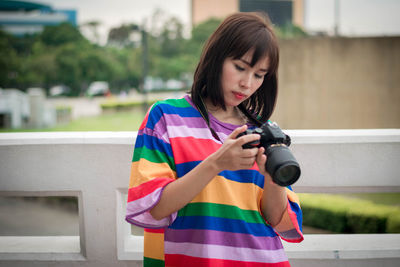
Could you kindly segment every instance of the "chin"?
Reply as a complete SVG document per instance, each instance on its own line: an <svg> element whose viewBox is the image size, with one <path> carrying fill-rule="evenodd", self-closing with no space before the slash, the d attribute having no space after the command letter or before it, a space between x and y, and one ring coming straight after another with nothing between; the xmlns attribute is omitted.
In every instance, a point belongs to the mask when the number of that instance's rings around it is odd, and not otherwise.
<svg viewBox="0 0 400 267"><path fill-rule="evenodd" d="M236 107L242 102L240 101L232 101L228 103L225 103L225 106L228 107Z"/></svg>

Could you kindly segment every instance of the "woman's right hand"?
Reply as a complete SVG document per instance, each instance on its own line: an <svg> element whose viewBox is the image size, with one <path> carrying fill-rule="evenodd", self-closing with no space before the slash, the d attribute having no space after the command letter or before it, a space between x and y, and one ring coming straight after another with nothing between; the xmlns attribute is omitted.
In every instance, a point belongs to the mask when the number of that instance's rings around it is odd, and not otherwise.
<svg viewBox="0 0 400 267"><path fill-rule="evenodd" d="M220 172L224 170L231 170L248 169L253 166L257 156L258 148L244 149L241 147L247 143L257 140L261 137L255 134L245 135L237 138L238 134L246 130L248 126L243 126L234 130L227 138L221 147L190 171L183 176L168 184L165 188L157 205L152 208L150 212L154 219L159 220L177 211L189 203L196 195L200 193L209 182Z"/></svg>
<svg viewBox="0 0 400 267"><path fill-rule="evenodd" d="M210 155L209 159L213 161L219 171L228 170L233 170L247 169L252 168L255 162L258 152L258 148L245 149L244 150L242 146L247 143L261 139L259 134L251 134L242 136L238 138L236 137L241 133L247 130L247 125L242 126L237 128L227 137L222 146L214 153Z"/></svg>

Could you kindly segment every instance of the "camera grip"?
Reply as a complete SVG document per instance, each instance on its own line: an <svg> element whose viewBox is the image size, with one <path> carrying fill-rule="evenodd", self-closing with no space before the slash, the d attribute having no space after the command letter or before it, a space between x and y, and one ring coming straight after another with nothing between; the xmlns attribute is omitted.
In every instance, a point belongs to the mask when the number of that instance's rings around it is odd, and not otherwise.
<svg viewBox="0 0 400 267"><path fill-rule="evenodd" d="M248 149L256 147L259 147L260 143L260 141L258 140L254 140L256 141L249 142L243 145L243 149ZM248 134L252 134L255 133L255 132L251 130L247 130L243 132L238 134L237 138L239 138L243 136Z"/></svg>

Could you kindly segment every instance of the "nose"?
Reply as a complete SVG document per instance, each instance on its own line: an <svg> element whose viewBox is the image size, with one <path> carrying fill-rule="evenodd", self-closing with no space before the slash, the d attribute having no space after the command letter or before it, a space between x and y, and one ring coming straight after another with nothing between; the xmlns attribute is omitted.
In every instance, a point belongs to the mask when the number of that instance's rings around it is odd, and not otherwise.
<svg viewBox="0 0 400 267"><path fill-rule="evenodd" d="M252 83L251 76L252 75L243 75L241 78L240 83L241 84L239 84L241 88L247 89L251 87L251 81Z"/></svg>

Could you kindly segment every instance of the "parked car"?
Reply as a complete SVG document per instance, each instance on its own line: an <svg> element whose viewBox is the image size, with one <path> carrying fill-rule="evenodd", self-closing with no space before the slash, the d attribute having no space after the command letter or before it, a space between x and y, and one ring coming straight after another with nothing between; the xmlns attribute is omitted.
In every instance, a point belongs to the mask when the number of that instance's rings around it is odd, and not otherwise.
<svg viewBox="0 0 400 267"><path fill-rule="evenodd" d="M71 88L65 85L60 84L62 85L57 85L50 88L49 91L49 95L50 97L67 96L71 93Z"/></svg>
<svg viewBox="0 0 400 267"><path fill-rule="evenodd" d="M90 97L97 96L106 96L110 94L110 91L108 82L104 81L93 81L89 86L86 92L86 95Z"/></svg>

